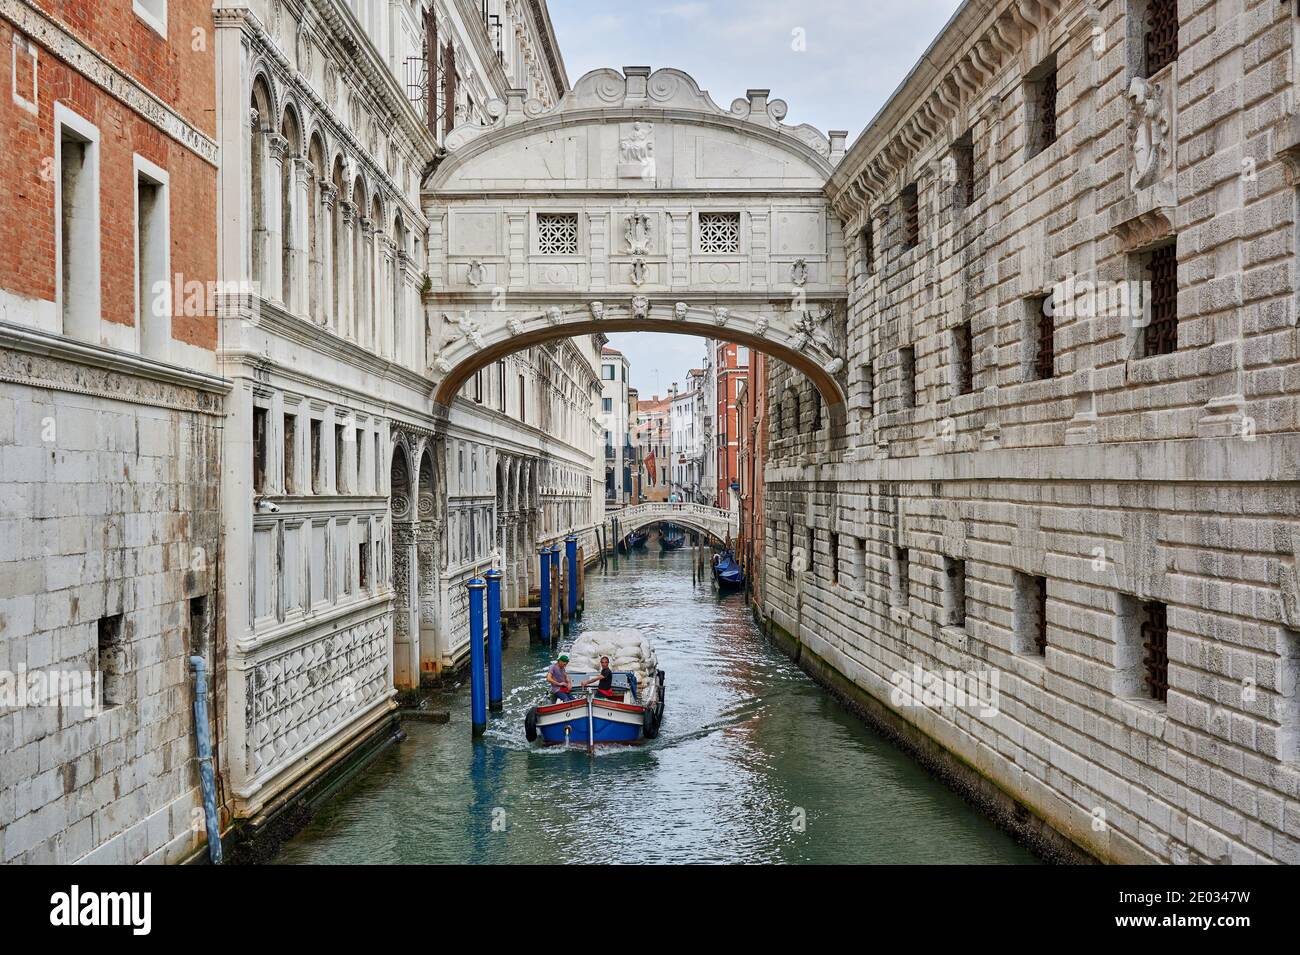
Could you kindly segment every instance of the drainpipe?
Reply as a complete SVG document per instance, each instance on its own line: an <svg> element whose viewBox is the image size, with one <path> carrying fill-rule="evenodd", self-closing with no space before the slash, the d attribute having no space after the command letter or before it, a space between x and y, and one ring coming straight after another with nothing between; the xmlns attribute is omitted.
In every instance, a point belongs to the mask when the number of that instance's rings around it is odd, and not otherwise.
<svg viewBox="0 0 1300 955"><path fill-rule="evenodd" d="M209 857L212 864L219 866L222 862L222 847L216 803L215 783L209 723L207 713L207 687L206 662L202 656L195 655L190 657L190 663L194 671L195 683L194 713L200 775Z"/></svg>

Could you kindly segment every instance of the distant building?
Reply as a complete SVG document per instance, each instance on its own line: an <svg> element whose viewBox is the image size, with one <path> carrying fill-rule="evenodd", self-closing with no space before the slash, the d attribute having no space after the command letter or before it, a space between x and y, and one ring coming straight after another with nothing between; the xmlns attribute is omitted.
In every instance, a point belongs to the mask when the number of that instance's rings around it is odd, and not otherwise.
<svg viewBox="0 0 1300 955"><path fill-rule="evenodd" d="M628 400L630 363L619 350L604 346L601 355L601 404L599 417L604 433L605 481L605 498L607 505L620 506L629 503L631 494L630 467L631 448L628 435Z"/></svg>
<svg viewBox="0 0 1300 955"><path fill-rule="evenodd" d="M716 490L715 506L730 508L739 485L739 444L738 405L740 389L748 377L751 350L745 346L724 342L710 342L713 359L711 363L713 428L710 449L709 472Z"/></svg>
<svg viewBox="0 0 1300 955"><path fill-rule="evenodd" d="M656 395L647 401L639 402L634 435L640 478L641 498L646 501L665 501L669 498L671 481L671 397L661 398Z"/></svg>

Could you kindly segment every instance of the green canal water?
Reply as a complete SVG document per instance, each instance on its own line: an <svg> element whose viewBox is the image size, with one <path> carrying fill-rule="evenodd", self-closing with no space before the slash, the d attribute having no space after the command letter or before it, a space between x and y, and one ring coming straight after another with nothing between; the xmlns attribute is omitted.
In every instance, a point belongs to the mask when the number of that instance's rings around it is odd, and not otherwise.
<svg viewBox="0 0 1300 955"><path fill-rule="evenodd" d="M719 597L707 582L693 585L689 550L661 554L652 541L651 548L588 571L585 615L580 628L640 628L651 635L667 679L665 720L659 738L638 746L601 749L595 754L528 744L523 737L523 715L542 695L542 673L551 655L518 640L504 651L505 708L478 742L471 741L468 680L441 695L434 705L451 711L450 724L405 723L408 740L388 750L316 814L311 824L283 847L277 863L561 863L565 862L1032 863L1036 858L893 746L881 739L803 673L756 629L739 595Z"/></svg>

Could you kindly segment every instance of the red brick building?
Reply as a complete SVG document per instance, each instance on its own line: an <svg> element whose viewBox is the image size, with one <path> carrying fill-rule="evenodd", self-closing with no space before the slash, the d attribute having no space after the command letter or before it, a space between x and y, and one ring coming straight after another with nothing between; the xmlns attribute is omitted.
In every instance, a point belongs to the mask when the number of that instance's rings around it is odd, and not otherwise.
<svg viewBox="0 0 1300 955"><path fill-rule="evenodd" d="M716 373L715 444L716 503L718 507L726 508L730 506L733 485L739 484L739 450L740 440L738 396L747 377L750 360L750 348L732 343L717 341L714 356Z"/></svg>
<svg viewBox="0 0 1300 955"><path fill-rule="evenodd" d="M0 671L18 665L61 695L0 713L0 736L10 772L0 774L0 863L177 862L203 850L204 830L196 754L191 657L204 657L216 700L224 693L219 558L222 408L229 388L216 374L216 210L215 73L211 0L30 0L0 5L0 46L5 52L0 107L5 173L0 179L0 475L0 526L9 545L0 558ZM224 756L218 742L215 769L221 775ZM88 689L65 698L66 685Z"/></svg>

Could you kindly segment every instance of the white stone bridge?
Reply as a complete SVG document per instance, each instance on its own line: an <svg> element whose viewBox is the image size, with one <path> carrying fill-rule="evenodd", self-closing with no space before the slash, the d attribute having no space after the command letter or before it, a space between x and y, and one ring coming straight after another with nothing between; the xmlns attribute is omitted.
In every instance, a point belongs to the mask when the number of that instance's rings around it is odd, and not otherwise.
<svg viewBox="0 0 1300 955"><path fill-rule="evenodd" d="M613 521L618 520L617 531L619 538L656 523L669 523L701 533L722 543L734 540L738 535L738 511L725 510L698 503L686 502L647 502L608 512L605 519L606 539L610 544L617 543L613 536Z"/></svg>
<svg viewBox="0 0 1300 955"><path fill-rule="evenodd" d="M448 153L426 183L425 210L430 220L425 339L427 373L435 383L435 404L445 408L473 373L512 352L555 338L633 330L673 332L737 342L778 358L809 376L824 398L834 434L845 405L847 272L842 228L823 190L844 152L844 135L784 124L785 104L756 89L722 109L682 71L629 67L588 73L552 109L525 99L522 90L488 104L489 123L459 125L447 138Z"/></svg>

